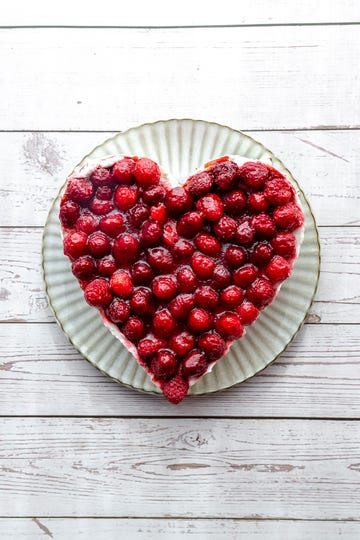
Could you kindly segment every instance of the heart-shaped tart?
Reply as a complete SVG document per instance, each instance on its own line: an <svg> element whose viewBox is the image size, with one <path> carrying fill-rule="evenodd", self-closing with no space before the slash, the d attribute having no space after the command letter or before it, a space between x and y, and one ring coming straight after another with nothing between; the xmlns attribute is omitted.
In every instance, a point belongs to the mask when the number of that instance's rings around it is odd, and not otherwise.
<svg viewBox="0 0 360 540"><path fill-rule="evenodd" d="M68 179L60 208L64 250L72 265L72 271L84 291L85 301L99 309L105 324L133 355L170 402L179 403L186 395L190 386L210 370L227 351L232 342L245 334L244 326L252 324L262 310L274 300L283 281L289 277L303 237L304 215L294 187L287 178L269 164L237 156L225 156L210 162L180 185L155 162L145 157L115 155L96 161L89 161Z"/></svg>

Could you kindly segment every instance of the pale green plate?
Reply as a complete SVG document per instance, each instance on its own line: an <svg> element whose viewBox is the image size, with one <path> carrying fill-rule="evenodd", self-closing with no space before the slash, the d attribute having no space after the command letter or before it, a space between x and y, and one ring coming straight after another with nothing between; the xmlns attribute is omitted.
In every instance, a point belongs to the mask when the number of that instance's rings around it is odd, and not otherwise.
<svg viewBox="0 0 360 540"><path fill-rule="evenodd" d="M256 374L276 359L292 340L302 325L310 308L317 286L320 262L318 234L313 214L306 198L291 174L279 159L260 143L243 133L222 125L196 120L183 119L156 122L129 129L112 137L93 150L81 163L89 159L115 154L147 156L158 162L176 178L183 180L195 169L210 160L226 154L239 154L255 160L271 156L275 167L286 175L299 191L299 195L305 214L305 234L299 257L290 278L285 282L273 304L265 310L243 338L233 344L227 355L216 364L212 372L206 375L190 389L190 394L202 394L221 390L243 381ZM57 320L67 337L77 350L98 369L119 382L142 391L161 393L132 356L110 332L104 325L97 310L87 305L77 281L72 273L68 259L64 256L58 216L61 190L50 210L43 235L43 272L48 299Z"/></svg>

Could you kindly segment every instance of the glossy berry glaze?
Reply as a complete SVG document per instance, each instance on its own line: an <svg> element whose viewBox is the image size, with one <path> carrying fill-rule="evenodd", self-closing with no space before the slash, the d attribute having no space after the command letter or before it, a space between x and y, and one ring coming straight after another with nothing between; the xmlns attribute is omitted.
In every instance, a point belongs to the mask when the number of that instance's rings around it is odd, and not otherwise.
<svg viewBox="0 0 360 540"><path fill-rule="evenodd" d="M303 230L304 216L293 186L279 171L261 162L251 162L237 156L223 157L206 164L203 170L188 178L183 186L173 187L165 174L156 163L147 158L127 157L119 155L86 165L68 180L60 209L65 254L71 260L73 272L82 287L86 301L100 310L105 324L127 347L171 402L178 403L186 396L189 386L210 370L216 361L224 355L233 341L242 337L245 326L253 323L261 311L274 300L281 284L290 274L297 255Z"/></svg>

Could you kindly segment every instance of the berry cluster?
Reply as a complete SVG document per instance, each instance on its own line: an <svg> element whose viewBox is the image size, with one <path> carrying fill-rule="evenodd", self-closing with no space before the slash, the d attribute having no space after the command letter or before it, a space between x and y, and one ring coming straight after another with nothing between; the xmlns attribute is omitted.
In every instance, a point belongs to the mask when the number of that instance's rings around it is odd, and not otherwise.
<svg viewBox="0 0 360 540"><path fill-rule="evenodd" d="M137 349L139 361L162 389L166 398L175 403L184 399L189 387L189 379L199 377L208 371L209 365L223 356L231 342L244 334L244 326L253 323L260 311L274 299L279 284L289 276L296 256L295 230L303 225L303 213L296 201L293 187L278 171L259 162L248 162L240 167L232 160L225 158L211 162L205 170L190 177L182 187L171 188L155 162L149 158L121 157L110 167L99 166L86 177L70 177L61 203L60 217L63 228L64 252L70 259L74 275L78 278L87 302L101 311Z"/></svg>

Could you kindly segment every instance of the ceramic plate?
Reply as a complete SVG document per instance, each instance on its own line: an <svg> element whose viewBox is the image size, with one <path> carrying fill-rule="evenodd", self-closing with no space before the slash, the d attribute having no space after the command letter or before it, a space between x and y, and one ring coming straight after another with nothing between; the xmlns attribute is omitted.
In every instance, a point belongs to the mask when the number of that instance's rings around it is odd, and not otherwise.
<svg viewBox="0 0 360 540"><path fill-rule="evenodd" d="M183 119L156 122L129 129L112 137L97 147L82 160L81 164L89 159L115 154L147 156L158 162L175 177L183 181L198 167L210 160L228 154L239 154L255 160L271 156L275 167L286 175L300 191L299 194L305 215L305 234L299 257L290 278L285 282L273 304L262 313L254 325L247 327L246 335L232 345L227 355L216 364L212 372L206 375L190 389L190 394L197 395L216 391L230 387L251 377L273 362L285 349L302 326L312 302L316 290L319 272L319 245L316 224L308 201L291 174L274 154L260 143L243 133L225 126L198 120ZM141 391L156 393L160 392L134 358L105 327L97 310L87 305L77 281L72 274L68 259L64 256L58 214L62 187L50 210L43 235L43 272L48 299L57 320L69 340L80 353L97 368L117 381Z"/></svg>

